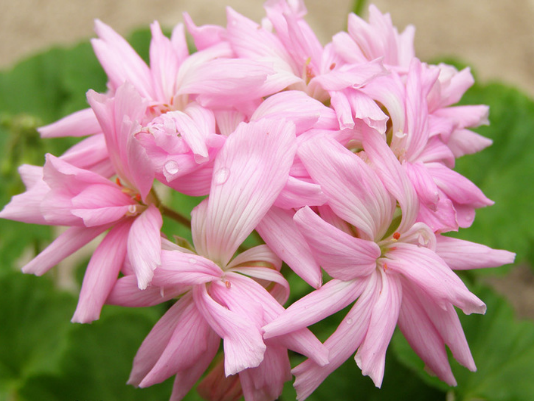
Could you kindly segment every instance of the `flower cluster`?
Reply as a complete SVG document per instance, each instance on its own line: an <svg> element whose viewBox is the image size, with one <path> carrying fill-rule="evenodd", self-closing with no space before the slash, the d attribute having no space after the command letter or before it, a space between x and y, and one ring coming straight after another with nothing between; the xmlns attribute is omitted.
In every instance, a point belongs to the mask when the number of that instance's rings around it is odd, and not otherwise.
<svg viewBox="0 0 534 401"><path fill-rule="evenodd" d="M493 204L472 182L452 170L456 158L482 150L492 142L468 129L487 122L487 106L453 106L473 82L470 70L422 63L414 55L412 26L399 35L390 18L371 6L369 22L350 14L347 32L340 32L324 47L303 19L306 10L301 0L270 0L265 3L266 17L260 25L228 8L226 27L196 26L187 14L184 23L198 50L190 55L181 23L166 38L156 22L151 25L150 66L145 63L122 37L100 21L96 22L97 37L91 44L108 77L107 93L87 92L90 107L40 129L42 137L86 137L60 157L48 154L43 167L24 165L19 170L27 189L0 211L0 217L30 223L69 227L23 269L24 273L42 274L98 236L105 233L88 264L73 321L85 323L98 319L104 303L136 308L176 300L146 338L135 357L129 384L145 387L175 376L171 400L181 400L211 365L212 369L197 388L206 399L275 400L293 373L299 399L306 399L323 380L354 353L357 365L379 388L383 380L386 348L397 325L429 370L450 385L456 384L447 358L446 345L456 360L472 371L476 368L454 307L468 314L485 312L485 304L469 291L454 271L498 266L513 262L514 254L442 235L472 225L476 209ZM190 196L207 196L192 211L191 221L165 206L154 187L160 185ZM291 288L280 271L283 262L316 290L284 309ZM307 327L353 304L336 331L322 344ZM162 234L163 216L173 217L191 228L193 245L182 239L172 242ZM309 357L291 371L287 349ZM264 243L248 249L242 244L252 232L258 233ZM222 338L224 358L212 366ZM323 286L321 267L331 277Z"/></svg>

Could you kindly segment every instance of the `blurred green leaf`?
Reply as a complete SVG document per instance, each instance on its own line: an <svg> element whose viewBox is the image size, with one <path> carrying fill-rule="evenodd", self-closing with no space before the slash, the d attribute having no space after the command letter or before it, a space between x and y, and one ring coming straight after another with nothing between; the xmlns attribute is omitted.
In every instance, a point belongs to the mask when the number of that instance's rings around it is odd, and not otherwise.
<svg viewBox="0 0 534 401"><path fill-rule="evenodd" d="M486 400L491 401L530 401L534 392L534 383L531 379L531 375L534 370L534 323L530 321L519 321L515 319L513 311L507 302L488 288L478 286L474 291L487 305L488 311L486 315L476 315L466 316L459 312L460 319L478 369L478 372L470 372L451 358L451 366L458 383L457 388L449 388L451 399L458 401ZM403 364L416 372L427 383L443 390L449 387L435 378L431 377L423 370L423 363L411 349L401 334L397 333L394 337L392 344L395 353Z"/></svg>
<svg viewBox="0 0 534 401"><path fill-rule="evenodd" d="M128 309L111 307L105 307L101 319L89 325L74 325L66 341L67 346L61 360L59 369L52 373L35 374L27 380L20 392L21 398L28 401L61 400L167 400L171 393L172 380L146 389L138 389L126 385L136 351L161 314L161 308Z"/></svg>
<svg viewBox="0 0 534 401"><path fill-rule="evenodd" d="M375 387L371 379L362 375L353 358L350 358L324 381L307 400L314 401L333 400L384 401L412 401L445 400L445 393L426 384L408 369L398 362L394 354L388 351L386 358L386 368L383 383L380 389ZM284 401L296 399L296 393L291 383L286 383L282 397Z"/></svg>
<svg viewBox="0 0 534 401"><path fill-rule="evenodd" d="M60 356L65 344L64 339L71 326L70 319L75 309L76 302L73 296L56 290L47 278L38 278L34 276L24 275L17 272L0 277L0 337L0 394L16 394L26 378L33 374L44 372L51 372L57 369Z"/></svg>

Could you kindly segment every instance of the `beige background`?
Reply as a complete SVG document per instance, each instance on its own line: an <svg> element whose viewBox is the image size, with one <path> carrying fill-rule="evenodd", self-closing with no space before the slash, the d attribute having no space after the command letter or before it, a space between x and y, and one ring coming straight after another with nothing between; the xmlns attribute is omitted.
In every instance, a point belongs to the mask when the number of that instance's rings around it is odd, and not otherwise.
<svg viewBox="0 0 534 401"><path fill-rule="evenodd" d="M376 0L375 4L384 12L390 12L394 23L401 31L408 23L416 26L416 52L420 59L428 61L437 56L456 55L473 67L481 81L486 82L493 79L500 79L534 95L534 0ZM188 11L197 24L225 24L225 6L229 5L239 12L257 21L264 17L261 0L37 0L0 0L0 69L9 68L18 60L52 44L68 46L93 36L93 20L98 17L122 34L126 34L135 28L145 27L154 20L169 28L182 20L182 12ZM307 0L308 21L323 43L327 43L333 34L345 28L347 15L351 8L352 0ZM534 279L528 268L517 268L505 279L491 279L495 287L510 298L520 315L534 318Z"/></svg>
<svg viewBox="0 0 534 401"><path fill-rule="evenodd" d="M401 30L409 23L416 25L416 47L418 56L425 61L439 55L457 55L474 67L482 80L501 78L534 94L534 74L532 66L534 59L534 23L534 0L375 0L380 9L391 13L394 22ZM228 5L258 22L263 15L262 0L29 0L0 0L0 68L4 68L37 50L53 44L68 45L92 36L93 19L98 18L111 25L122 35L137 27L145 26L157 18L163 26L171 27L182 20L181 13L187 10L198 24L225 24L224 7ZM306 4L309 10L308 21L325 44L333 34L344 28L353 0L309 0Z"/></svg>

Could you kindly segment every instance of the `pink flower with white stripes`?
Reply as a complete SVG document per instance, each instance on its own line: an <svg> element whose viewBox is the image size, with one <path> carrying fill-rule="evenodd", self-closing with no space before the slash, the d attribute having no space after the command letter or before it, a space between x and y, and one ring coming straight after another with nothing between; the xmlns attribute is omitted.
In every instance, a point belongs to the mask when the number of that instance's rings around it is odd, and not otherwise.
<svg viewBox="0 0 534 401"><path fill-rule="evenodd" d="M184 293L181 297L153 329L138 351L129 383L143 387L165 380L172 375L176 375L174 390L171 399L178 400L184 396L208 366L215 355L221 337L224 344L224 370L226 376L238 374L246 400L261 398L274 399L280 395L284 382L291 378L287 348L306 354L322 366L328 362L327 353L320 342L305 328L285 335L278 339L264 342L260 328L284 312L281 304L287 299L289 288L287 282L279 272L281 261L266 245L255 246L233 258L234 253L271 207L286 183L296 150L295 127L290 121L264 119L258 122L242 124L228 138L216 159L209 198L200 203L193 211L192 228L194 251L165 242L161 255L161 266L155 270L151 287L164 293ZM117 285L107 302L129 306L139 306L138 295L131 287L131 280L124 276ZM145 302L154 303L154 297L148 297ZM269 291L263 286L271 283Z"/></svg>
<svg viewBox="0 0 534 401"><path fill-rule="evenodd" d="M328 136L318 137L303 144L298 153L313 179L320 184L328 199L327 205L318 208L319 215L307 206L294 215L294 221L310 247L315 258L333 279L292 305L279 317L264 327L266 339L311 325L357 301L337 329L324 344L330 350L328 366L320 366L310 359L293 370L298 397L304 399L332 372L357 350L355 359L363 374L370 376L379 388L383 379L386 349L397 323L414 349L437 376L451 385L456 384L446 356L445 344L451 349L456 359L471 370L476 369L454 308L458 307L468 314L485 312L485 304L469 291L451 269L462 264L468 268L472 252L487 252L476 267L489 267L513 262L514 254L466 242L454 252L454 240L440 240L441 250L437 248L438 241L432 230L423 223L416 223L418 200L411 183L391 150L378 132L366 129L363 133L364 157L370 165Z"/></svg>

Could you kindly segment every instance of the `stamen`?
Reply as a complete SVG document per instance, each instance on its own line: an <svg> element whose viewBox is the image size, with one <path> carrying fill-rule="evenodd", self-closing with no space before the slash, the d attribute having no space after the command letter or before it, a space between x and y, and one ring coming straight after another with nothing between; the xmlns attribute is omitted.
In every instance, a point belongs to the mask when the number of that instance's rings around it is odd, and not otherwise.
<svg viewBox="0 0 534 401"><path fill-rule="evenodd" d="M225 283L226 288L229 289L231 288L231 282L226 280Z"/></svg>
<svg viewBox="0 0 534 401"><path fill-rule="evenodd" d="M393 237L395 240L399 240L399 239L401 235L399 232L395 232L393 235Z"/></svg>

